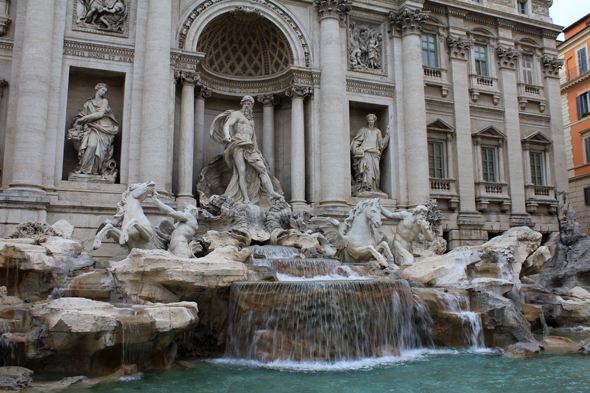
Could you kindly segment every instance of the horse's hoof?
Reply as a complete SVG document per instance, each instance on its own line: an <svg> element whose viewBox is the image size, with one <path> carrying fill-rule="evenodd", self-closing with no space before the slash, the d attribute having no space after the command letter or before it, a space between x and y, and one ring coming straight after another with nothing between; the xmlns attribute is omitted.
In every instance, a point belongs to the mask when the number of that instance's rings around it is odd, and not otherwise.
<svg viewBox="0 0 590 393"><path fill-rule="evenodd" d="M93 245L93 250L96 250L100 248L101 246L101 242L95 242Z"/></svg>

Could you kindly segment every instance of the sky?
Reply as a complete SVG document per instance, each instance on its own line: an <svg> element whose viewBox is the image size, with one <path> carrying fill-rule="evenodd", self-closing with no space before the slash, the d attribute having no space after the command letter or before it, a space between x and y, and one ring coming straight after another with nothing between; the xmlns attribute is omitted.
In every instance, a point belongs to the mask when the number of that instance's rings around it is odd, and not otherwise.
<svg viewBox="0 0 590 393"><path fill-rule="evenodd" d="M590 12L590 0L554 0L552 5L549 10L550 14L555 24L567 27ZM563 34L558 37L559 40L563 40Z"/></svg>

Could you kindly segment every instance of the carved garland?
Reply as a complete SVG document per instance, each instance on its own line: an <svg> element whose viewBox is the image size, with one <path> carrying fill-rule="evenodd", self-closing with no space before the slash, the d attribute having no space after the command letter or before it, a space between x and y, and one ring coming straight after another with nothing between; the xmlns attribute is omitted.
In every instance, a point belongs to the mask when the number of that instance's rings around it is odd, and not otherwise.
<svg viewBox="0 0 590 393"><path fill-rule="evenodd" d="M310 48L301 30L294 20L281 9L272 3L266 0L251 0L252 3L261 5L266 7L281 17L293 30L299 41L304 53L305 63L306 67L310 67L311 63ZM183 24L183 27L179 35L179 49L184 49L187 35L196 18L207 9L212 6L223 1L228 1L226 0L206 0L206 1L198 5L189 15Z"/></svg>

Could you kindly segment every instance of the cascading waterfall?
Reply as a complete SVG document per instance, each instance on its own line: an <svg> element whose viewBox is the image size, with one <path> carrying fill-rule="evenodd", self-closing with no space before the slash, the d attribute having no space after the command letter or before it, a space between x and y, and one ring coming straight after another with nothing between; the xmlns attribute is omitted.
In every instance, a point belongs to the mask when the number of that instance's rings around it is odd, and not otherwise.
<svg viewBox="0 0 590 393"><path fill-rule="evenodd" d="M462 296L457 296L446 293L441 293L436 295L444 311L457 316L462 320L465 337L468 338L471 348L485 348L483 334L483 329L481 319L481 314L469 311L469 298Z"/></svg>
<svg viewBox="0 0 590 393"><path fill-rule="evenodd" d="M328 280L337 279L341 280L350 279L366 279L369 274L369 270L364 266L353 266L343 265L340 261L332 259L313 259L283 258L281 259L254 259L253 265L258 266L266 266L276 271L279 281L323 280Z"/></svg>
<svg viewBox="0 0 590 393"><path fill-rule="evenodd" d="M429 316L422 307L416 307L409 285L403 281L378 280L352 281L315 281L260 283L235 283L231 288L228 336L225 357L258 360L264 362L279 360L306 361L325 361L332 362L398 354L400 350L423 347L433 345L429 329Z"/></svg>

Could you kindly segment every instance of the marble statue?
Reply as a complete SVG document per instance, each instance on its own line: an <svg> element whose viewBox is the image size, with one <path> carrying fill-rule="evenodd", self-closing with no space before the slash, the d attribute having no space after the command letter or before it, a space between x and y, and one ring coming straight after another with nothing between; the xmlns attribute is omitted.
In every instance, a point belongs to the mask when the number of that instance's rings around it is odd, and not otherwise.
<svg viewBox="0 0 590 393"><path fill-rule="evenodd" d="M351 144L351 150L353 157L353 166L355 174L353 189L353 195L356 196L363 192L374 192L381 193L380 186L380 161L383 150L387 147L389 140L389 134L388 130L383 138L381 130L374 126L377 118L373 113L366 116L367 124L358 131Z"/></svg>
<svg viewBox="0 0 590 393"><path fill-rule="evenodd" d="M175 210L161 201L158 193L154 191L154 200L162 212L172 217L177 221L171 234L168 246L168 251L174 255L181 258L194 258L196 252L201 251L200 246L194 239L198 229L197 217L199 212L197 207L187 203L182 211Z"/></svg>
<svg viewBox="0 0 590 393"><path fill-rule="evenodd" d="M361 200L352 210L342 226L337 220L327 217L313 217L310 221L321 229L329 243L338 250L338 256L344 262L363 262L375 259L381 268L387 267L389 263L394 261L390 248L386 241L382 241L374 231L382 225L381 216L382 212L387 218L393 214L382 207L378 198Z"/></svg>
<svg viewBox="0 0 590 393"><path fill-rule="evenodd" d="M227 164L232 170L232 176L224 194L229 196L237 203L256 203L260 194L265 193L269 195L271 199L278 199L283 197L274 188L269 175L269 167L258 147L254 127L253 112L254 98L245 95L241 101L242 109L237 111L229 110L217 116L212 123L210 130L210 135L214 141L224 145L224 158Z"/></svg>
<svg viewBox="0 0 590 393"><path fill-rule="evenodd" d="M123 32L126 26L124 26L127 16L127 5L125 0L79 0L76 7L77 16L76 23L90 25L100 30L115 32Z"/></svg>
<svg viewBox="0 0 590 393"><path fill-rule="evenodd" d="M72 127L68 132L68 139L72 141L78 153L79 163L74 173L86 175L97 175L114 180L116 173L116 163L113 157L113 140L120 128L105 96L108 90L108 86L102 82L95 86L96 91L94 97L86 101L80 111L74 118Z"/></svg>
<svg viewBox="0 0 590 393"><path fill-rule="evenodd" d="M427 220L428 208L423 205L417 205L411 213L403 211L392 213L388 211L383 212L386 217L395 220L401 220L397 227L393 242L393 251L395 256L396 264L401 266L406 265L411 265L414 261L412 243L420 233L426 240L431 242L435 240L435 236L431 230L429 221Z"/></svg>
<svg viewBox="0 0 590 393"><path fill-rule="evenodd" d="M165 240L161 237L156 232L144 212L141 204L145 199L154 195L155 189L155 183L150 181L145 183L132 184L122 195L122 199L118 204L117 211L112 220L107 219L99 227L94 241L93 248L95 250L101 247L103 238L107 237L112 239L122 246L126 246L130 251L135 248L146 249L165 249ZM159 232L171 232L168 228ZM164 219L161 224L165 222L170 223Z"/></svg>

